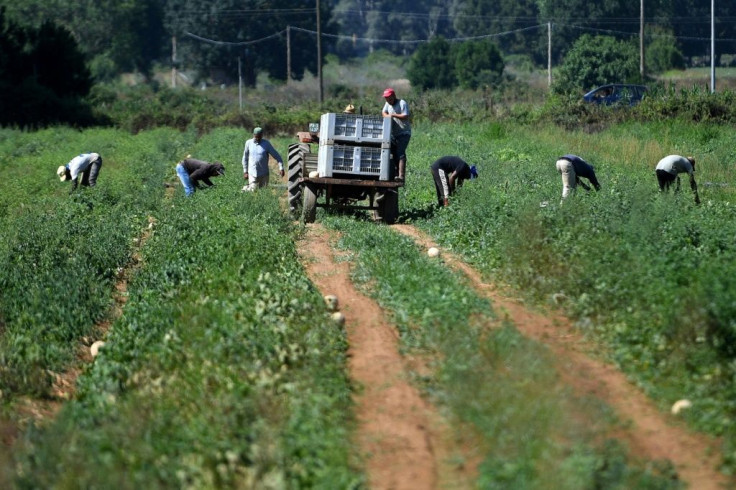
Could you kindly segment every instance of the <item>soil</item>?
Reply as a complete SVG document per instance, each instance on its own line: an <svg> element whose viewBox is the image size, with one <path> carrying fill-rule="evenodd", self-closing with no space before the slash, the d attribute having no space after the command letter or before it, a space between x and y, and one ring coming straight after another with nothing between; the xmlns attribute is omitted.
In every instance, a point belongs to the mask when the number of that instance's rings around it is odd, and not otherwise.
<svg viewBox="0 0 736 490"><path fill-rule="evenodd" d="M318 224L310 224L298 248L309 277L324 295L333 294L338 297L339 307L345 317L345 326L349 347L349 373L355 386L354 395L358 425L357 444L367 474L368 488L388 490L450 488L470 488L474 469L467 463L450 464L450 461L465 461L471 459L452 437L440 415L407 380L407 361L398 352L398 332L388 321L377 303L356 290L350 279L349 262L339 259L329 242L330 233Z"/></svg>
<svg viewBox="0 0 736 490"><path fill-rule="evenodd" d="M555 355L562 380L579 394L586 396L593 396L606 402L626 424L626 429L616 433L617 438L626 441L633 456L649 460L668 460L673 463L680 479L688 484L689 488L701 490L736 488L736 480L730 479L718 471L720 460L719 440L691 432L674 416L662 412L636 387L630 383L622 372L589 354L594 352L595 347L585 340L568 319L558 313L544 314L533 311L492 285L485 283L478 272L447 251L441 251L442 260L449 266L464 273L477 291L489 298L500 316L509 319L524 336L546 344ZM430 238L410 225L394 225L394 229L412 238L422 248L438 247Z"/></svg>
<svg viewBox="0 0 736 490"><path fill-rule="evenodd" d="M368 488L382 490L453 488L472 488L479 456L451 430L436 408L426 401L407 379L409 371L422 371L421 360L402 357L398 349L398 333L377 303L355 289L350 279L350 262L341 259L330 243L331 234L317 223L308 226L299 248L308 276L324 295L336 294L346 320L345 327L349 345L349 372L354 385L358 430L356 443L367 474ZM650 460L671 460L681 480L691 488L701 490L736 488L736 482L716 470L720 462L718 441L690 431L675 417L661 411L617 369L593 356L594 346L585 341L564 316L533 311L492 285L485 283L478 272L447 251L441 251L441 261L465 274L475 289L490 299L499 315L512 321L523 335L547 345L556 357L561 378L578 393L599 398L611 406L620 419L630 422L615 437L626 441L633 455ZM40 421L52 419L65 400L74 396L74 389L80 366L55 376L52 400L45 401L33 400L20 401L20 411L30 418ZM129 268L121 272L112 319L118 317L126 301L127 277L140 259L136 256ZM438 247L428 236L409 225L394 225L393 229L411 237L421 248ZM18 434L17 428L4 426L2 430L3 446L12 447ZM93 360L88 350L93 340L87 339L79 349L80 365ZM99 338L103 338L112 320L98 325ZM144 232L140 241L141 247L150 233ZM151 217L149 231L155 222Z"/></svg>

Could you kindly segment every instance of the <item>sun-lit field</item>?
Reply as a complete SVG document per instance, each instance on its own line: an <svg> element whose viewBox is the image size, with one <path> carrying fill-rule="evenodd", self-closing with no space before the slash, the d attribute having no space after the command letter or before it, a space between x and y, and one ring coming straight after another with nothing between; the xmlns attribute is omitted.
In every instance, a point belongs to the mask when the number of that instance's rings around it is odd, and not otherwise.
<svg viewBox="0 0 736 490"><path fill-rule="evenodd" d="M0 183L0 321L4 329L0 350L3 416L27 431L14 455L5 455L4 480L42 487L61 481L97 485L159 482L161 487L236 487L238 482L291 487L348 488L364 480L358 463L351 457L350 438L353 429L344 330L334 323L304 272L295 249L302 227L287 216L279 186L256 195L240 193L242 130L222 128L200 138L195 133L158 130L133 135L117 130L77 131L54 129L31 133L3 130L0 140L7 179ZM615 363L664 408L685 397L694 404L682 417L695 429L724 438L723 460L731 468L735 435L732 416L734 267L736 226L733 187L736 142L730 128L669 122L618 124L597 133L505 124L435 124L417 123L409 151L408 181L400 200L401 222L426 230L446 249L464 258L488 279L507 285L536 305L562 307L600 348L598 355ZM478 481L548 489L548 476L562 466L568 488L588 488L593 481L639 488L665 488L673 469L629 460L625 444L598 439L619 423L604 405L570 396L551 374L551 358L542 346L521 336L512 324L491 328L499 319L493 305L467 288L463 280L393 230L358 215L335 215L319 209L317 219L343 236L338 245L354 260L354 278L396 321L403 352L426 359L432 373L418 373L414 382L482 447ZM100 337L107 342L92 364L82 364L77 392L51 424L31 429L23 408L28 398L50 396L58 375L79 362L78 352ZM437 209L428 165L444 154L456 154L479 166L480 179L466 182L446 209ZM696 207L686 180L680 194L660 195L653 170L659 158L671 153L695 155L702 205ZM572 151L594 164L603 190L579 194L561 205L556 158ZM172 166L189 153L226 164L226 176L190 199L184 198ZM53 173L80 148L95 148L105 159L97 187L72 193ZM113 314L114 291L125 275L127 300L119 314ZM604 423L581 432L578 421L589 417ZM629 469L602 473L602 461ZM284 154L291 138L271 139Z"/></svg>

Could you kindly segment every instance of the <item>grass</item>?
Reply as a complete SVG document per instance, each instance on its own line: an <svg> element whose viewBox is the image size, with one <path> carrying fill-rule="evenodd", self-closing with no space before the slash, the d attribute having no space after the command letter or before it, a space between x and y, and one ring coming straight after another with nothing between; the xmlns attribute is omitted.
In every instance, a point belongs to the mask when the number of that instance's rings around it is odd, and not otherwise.
<svg viewBox="0 0 736 490"><path fill-rule="evenodd" d="M151 212L159 223L143 252L144 266L129 285L130 298L101 355L79 380L79 399L67 405L55 423L26 431L16 467L22 486L71 488L76 481L88 486L233 487L245 481L264 486L359 487L363 480L349 449L352 424L344 333L329 322L320 298L298 264L293 239L298 231L283 213L274 194L241 194L240 156L245 135L242 129L219 129L200 139L194 131L155 130L134 136L112 130L71 131L60 128L32 134L4 130L0 135L1 159L8 176L0 194L0 255L3 285L15 280L17 291L80 291L89 283L102 284L91 317L74 317L75 326L89 330L107 311L114 283L112 272L130 258L130 238L138 235ZM695 405L683 418L696 429L723 437L726 470L734 468L733 365L734 218L732 170L734 137L728 127L668 120L650 123L625 122L594 133L551 126L525 126L495 121L441 124L418 120L409 149L407 184L401 199L402 220L424 228L446 248L460 254L488 278L509 285L543 306L554 293L565 293L565 309L592 340L666 410L674 400L689 397ZM559 384L546 349L521 337L512 325L495 325L493 306L472 292L463 280L431 261L407 239L357 217L332 217L320 209L318 217L343 233L342 246L356 252L356 278L397 320L404 349L434 358L432 375L415 379L460 427L470 427L482 457L480 484L547 489L550 474L560 474L569 488L612 487L665 488L672 468L634 461L621 444L600 436L608 430L580 420L616 424L605 406L572 397ZM186 153L205 159L221 159L229 170L215 185L187 201L179 191L167 201L163 182L176 183L172 165ZM72 147L99 149L105 161L97 189L70 197L52 173ZM677 195L659 195L652 169L660 157L679 152L695 155L703 205L695 207L688 189ZM437 209L428 165L444 154L457 154L478 165L481 179L466 183L447 208ZM603 191L578 195L560 207L560 183L553 161L566 152L578 153L596 166ZM32 273L11 275L20 270L52 271L57 243L65 242L65 261L47 288L22 287ZM82 330L70 330L54 348L68 352L56 369L71 359ZM63 273L90 251L100 252L100 268L79 266L86 276ZM1 320L7 333L20 324L3 299ZM13 415L12 392L2 386L4 414ZM36 300L32 312L42 314L59 303ZM283 152L292 138L270 138ZM24 345L47 348L53 344L29 338ZM20 354L6 346L3 357Z"/></svg>
<svg viewBox="0 0 736 490"><path fill-rule="evenodd" d="M142 252L142 265L128 284L128 298L123 315L113 322L101 353L78 380L77 396L50 422L24 427L23 438L14 448L12 474L2 476L19 488L240 488L244 485L262 488L352 488L361 486L362 476L351 459L350 436L352 425L350 387L345 373L346 345L344 334L331 320L318 293L306 279L294 249L294 227L281 210L277 195L267 192L247 195L239 192L242 177L237 168L218 179L215 188L198 191L192 199L185 198L179 187L169 200L162 182L174 180L173 167L182 150L199 156L239 154L239 146L232 143L238 132L224 129L183 147L173 146L157 160L157 171L137 177L152 180L162 205L154 210L130 204L132 212L154 214L156 225ZM101 171L98 187L82 194L92 200L109 186L120 185L130 176L124 155L115 163L110 151L102 153L111 163ZM129 140L143 153L169 140L141 135L134 137L106 132L111 147ZM74 274L59 280L67 292L81 289ZM4 413L13 414L11 394L3 385ZM114 285L105 283L94 295L108 301ZM75 240L69 240L70 254L84 257ZM76 349L78 333L66 339L64 348ZM67 207L73 199L63 193L53 200ZM42 175L48 166L31 164L29 171ZM113 229L120 217L107 216L106 229ZM94 328L93 320L85 319L84 326ZM39 202L29 202L24 205L34 208Z"/></svg>
<svg viewBox="0 0 736 490"><path fill-rule="evenodd" d="M694 428L725 438L723 456L726 468L733 468L733 449L736 438L732 421L732 353L727 347L734 332L728 305L733 302L733 289L729 288L736 231L733 227L733 134L726 126L696 125L667 121L658 123L624 123L594 134L548 127L540 128L509 126L486 137L487 128L435 126L418 129L409 150L408 190L402 204L406 218L428 231L444 246L461 254L491 280L507 283L535 302L546 304L554 294L562 293L568 298L565 308L584 332L601 343L614 361L665 409L680 397L693 399L697 408L684 416ZM435 156L455 153L479 164L480 180L468 182L448 209L430 210L432 182L426 167ZM695 155L703 205L696 207L686 182L680 195L659 195L653 169L660 157L674 152ZM560 178L553 167L557 156L571 151L594 163L602 188L600 193L581 194L560 206ZM411 208L424 208L425 213L412 213Z"/></svg>
<svg viewBox="0 0 736 490"><path fill-rule="evenodd" d="M558 488L679 488L678 483L669 481L671 469L648 467L628 455L626 448L607 434L618 424L607 407L569 392L558 378L555 361L545 347L522 337L513 325L499 322L490 304L476 294L463 277L457 276L438 259L432 260L408 238L393 232L390 228L355 219L325 215L324 222L341 233L340 246L352 252L355 280L391 314L400 331L402 349L407 353L427 359L433 368L431 374L417 375L417 381L426 393L453 422L459 438L472 441L480 462L477 486L484 488L522 488L535 489ZM554 482L548 478L555 473Z"/></svg>

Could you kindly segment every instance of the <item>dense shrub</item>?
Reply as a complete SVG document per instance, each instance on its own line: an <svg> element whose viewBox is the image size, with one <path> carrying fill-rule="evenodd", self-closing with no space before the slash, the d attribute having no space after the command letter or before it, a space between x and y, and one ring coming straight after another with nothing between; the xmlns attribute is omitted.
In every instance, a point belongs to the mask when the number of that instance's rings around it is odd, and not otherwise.
<svg viewBox="0 0 736 490"><path fill-rule="evenodd" d="M556 79L553 84L553 90L557 93L566 93L570 92L579 93L589 90L597 86L609 83L636 83L641 82L638 61L639 57L636 48L632 42L621 41L609 36L592 36L585 34L578 39L565 57Z"/></svg>
<svg viewBox="0 0 736 490"><path fill-rule="evenodd" d="M451 89L457 86L457 79L454 71L447 68L455 64L455 59L453 49L450 43L441 36L433 38L429 43L420 45L411 57L407 71L407 75L413 87L420 90L435 89Z"/></svg>
<svg viewBox="0 0 736 490"><path fill-rule="evenodd" d="M646 49L646 66L648 70L654 73L661 73L671 69L685 70L685 61L681 52L678 48L675 38L671 36L662 35L657 37L649 43Z"/></svg>
<svg viewBox="0 0 736 490"><path fill-rule="evenodd" d="M501 81L504 68L504 63L499 49L495 44L487 40L479 41L466 41L455 48L455 75L462 88L471 89L488 86L497 86Z"/></svg>

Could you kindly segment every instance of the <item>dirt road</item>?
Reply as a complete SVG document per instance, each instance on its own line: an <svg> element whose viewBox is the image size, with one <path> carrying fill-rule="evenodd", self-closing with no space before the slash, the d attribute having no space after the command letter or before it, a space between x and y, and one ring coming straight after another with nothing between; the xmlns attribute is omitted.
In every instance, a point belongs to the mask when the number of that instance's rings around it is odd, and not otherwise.
<svg viewBox="0 0 736 490"><path fill-rule="evenodd" d="M369 489L406 490L445 488L471 488L472 469L449 464L450 456L461 450L455 447L443 421L436 411L407 380L405 362L398 350L398 334L393 326L388 323L382 310L376 302L357 291L351 282L348 262L336 260L335 251L329 243L329 232L318 224L309 225L300 248L303 262L312 281L324 295L333 294L337 296L346 319L346 330L349 343L349 373L357 388L356 393L357 418L359 425L357 443L367 471Z"/></svg>
<svg viewBox="0 0 736 490"><path fill-rule="evenodd" d="M357 416L359 425L357 441L365 466L370 489L398 489L473 488L475 470L472 463L461 467L450 464L453 455L462 455L460 459L470 462L479 458L459 445L434 407L429 404L407 380L408 364L398 352L398 334L376 302L357 291L350 280L349 261L339 260L339 253L331 245L329 232L318 224L310 225L300 246L303 262L311 279L323 294L337 294L345 314L350 358L349 365L350 375L358 388L356 395ZM606 402L626 424L626 428L616 432L615 437L626 442L633 456L649 460L671 460L680 478L692 489L714 490L734 487L733 482L716 470L719 463L717 441L690 431L675 417L661 411L617 369L589 354L593 348L575 330L567 319L560 315L545 315L532 311L483 281L478 272L451 254L443 251L442 259L447 265L464 273L478 292L491 300L500 317L512 321L522 334L548 346L555 355L561 379L581 396L593 396ZM393 229L410 237L424 250L437 245L427 236L410 225L394 225Z"/></svg>
<svg viewBox="0 0 736 490"><path fill-rule="evenodd" d="M443 252L442 257L449 266L461 271L470 279L476 290L490 299L501 317L505 316L514 323L520 332L527 337L547 345L556 356L559 372L564 382L581 394L592 395L603 400L614 409L619 418L629 422L630 429L616 434L618 438L625 440L634 454L650 460L668 459L674 464L681 479L689 484L689 488L701 490L711 490L736 487L736 482L729 479L716 470L720 462L718 442L711 438L689 431L679 420L667 413L663 413L617 369L586 354L594 349L575 330L569 320L559 315L546 316L532 311L482 280L479 273L450 253ZM425 249L438 246L433 240L412 226L396 225L393 229L408 236Z"/></svg>

